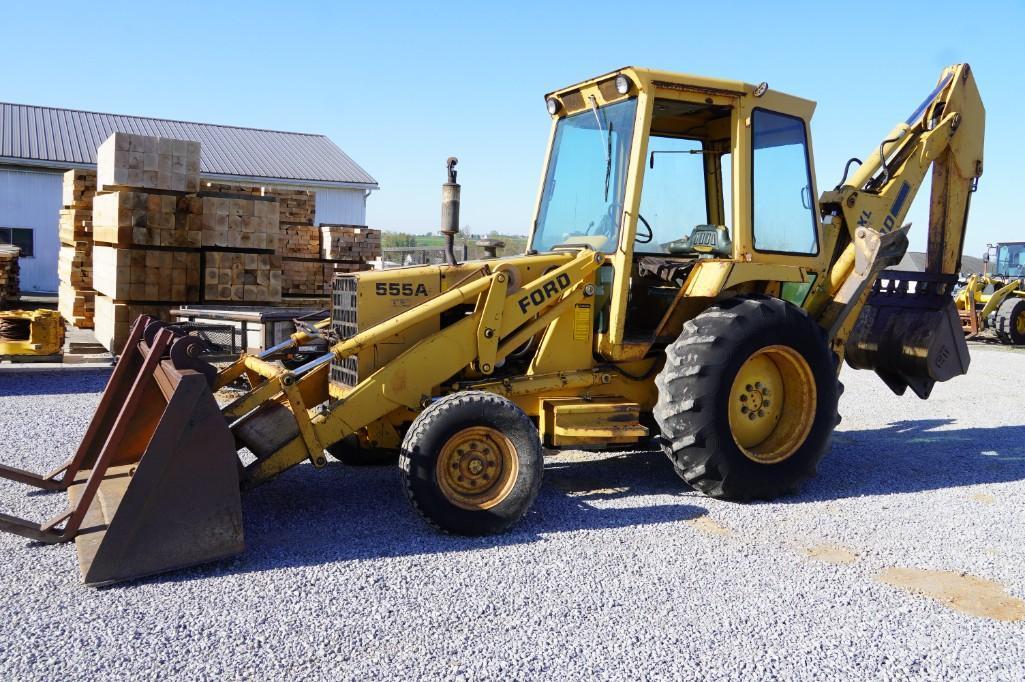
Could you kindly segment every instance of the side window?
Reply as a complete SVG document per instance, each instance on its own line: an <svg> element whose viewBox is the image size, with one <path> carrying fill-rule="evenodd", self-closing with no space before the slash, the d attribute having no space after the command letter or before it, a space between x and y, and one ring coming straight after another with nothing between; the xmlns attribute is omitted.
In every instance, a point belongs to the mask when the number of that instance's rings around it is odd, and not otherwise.
<svg viewBox="0 0 1025 682"><path fill-rule="evenodd" d="M21 248L20 257L34 257L34 233L32 229L26 228L10 228L0 227L0 244L10 244Z"/></svg>
<svg viewBox="0 0 1025 682"><path fill-rule="evenodd" d="M756 108L752 115L753 240L755 250L815 255L818 251L815 206L809 169L805 124L802 119Z"/></svg>
<svg viewBox="0 0 1025 682"><path fill-rule="evenodd" d="M729 226L732 213L731 180L731 162L728 153L710 153L700 141L652 134L649 139L648 154L639 214L648 224L640 223L637 228L639 236L643 239L649 226L653 236L650 241L638 241L634 247L636 253L664 253L668 243L690 235L696 226L713 223L712 212L709 207L710 195L714 195L717 204L719 191L709 173L717 173L724 198L723 224Z"/></svg>
<svg viewBox="0 0 1025 682"><path fill-rule="evenodd" d="M640 214L650 227L653 234L651 241L635 244L635 251L655 253L664 251L664 244L690 235L695 226L707 223L704 168L701 142L694 140L651 135L649 139L649 168L645 169L644 183L640 207ZM646 228L643 224L638 224L638 235L644 235Z"/></svg>

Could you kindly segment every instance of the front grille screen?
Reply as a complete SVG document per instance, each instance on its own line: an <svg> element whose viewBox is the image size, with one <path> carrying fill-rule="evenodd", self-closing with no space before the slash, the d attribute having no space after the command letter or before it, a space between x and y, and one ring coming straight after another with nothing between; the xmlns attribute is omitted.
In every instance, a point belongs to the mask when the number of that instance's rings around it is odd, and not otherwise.
<svg viewBox="0 0 1025 682"><path fill-rule="evenodd" d="M340 274L335 276L332 285L332 323L333 329L339 340L344 340L352 337L359 331L357 317L357 300L358 278L352 275ZM341 360L334 359L331 366L330 379L334 383L350 387L356 386L359 382L357 357L352 356Z"/></svg>

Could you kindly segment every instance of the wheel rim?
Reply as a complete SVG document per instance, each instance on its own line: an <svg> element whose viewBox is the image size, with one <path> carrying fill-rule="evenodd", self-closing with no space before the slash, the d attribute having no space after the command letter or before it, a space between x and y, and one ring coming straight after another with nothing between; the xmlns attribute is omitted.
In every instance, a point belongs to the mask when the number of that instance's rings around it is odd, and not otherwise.
<svg viewBox="0 0 1025 682"><path fill-rule="evenodd" d="M441 449L436 466L437 481L442 492L452 504L467 510L486 510L500 503L508 496L515 484L518 472L518 460L515 446L503 433L489 427L471 427L460 431L451 437Z"/></svg>
<svg viewBox="0 0 1025 682"><path fill-rule="evenodd" d="M1025 335L1025 310L1022 310L1017 316L1015 322L1016 330L1019 335Z"/></svg>
<svg viewBox="0 0 1025 682"><path fill-rule="evenodd" d="M729 398L729 424L734 441L746 457L758 463L771 464L786 460L798 449L810 432L816 411L816 389L814 376L806 360L797 352L788 346L772 345L758 350L747 359L740 368L733 382Z"/></svg>

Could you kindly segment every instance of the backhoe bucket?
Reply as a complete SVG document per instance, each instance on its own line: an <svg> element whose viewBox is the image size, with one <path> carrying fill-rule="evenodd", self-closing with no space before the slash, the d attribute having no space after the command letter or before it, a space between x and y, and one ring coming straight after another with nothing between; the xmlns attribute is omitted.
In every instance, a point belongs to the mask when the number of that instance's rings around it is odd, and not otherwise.
<svg viewBox="0 0 1025 682"><path fill-rule="evenodd" d="M847 346L846 362L856 369L873 369L896 394L902 395L909 386L922 399L927 398L935 384L966 373L970 362L969 352L951 293L957 277L952 275L885 270L881 273L851 333Z"/></svg>
<svg viewBox="0 0 1025 682"><path fill-rule="evenodd" d="M70 503L68 511L41 525L0 514L0 528L43 542L76 541L83 583L101 585L155 574L231 556L244 551L239 483L239 466L234 439L209 387L217 371L197 357L198 338L186 336L178 338L161 323L144 318L138 319L77 453L58 473L64 473L60 481L53 475L38 478L50 485L24 480L33 475L18 471L18 479L42 487L67 487ZM0 476L15 477L0 468Z"/></svg>

